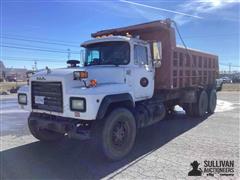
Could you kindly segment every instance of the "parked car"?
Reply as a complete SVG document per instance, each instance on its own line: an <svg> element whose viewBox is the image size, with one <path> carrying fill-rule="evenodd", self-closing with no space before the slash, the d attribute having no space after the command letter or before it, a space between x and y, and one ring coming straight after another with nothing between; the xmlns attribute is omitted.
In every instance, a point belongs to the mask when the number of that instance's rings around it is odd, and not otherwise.
<svg viewBox="0 0 240 180"><path fill-rule="evenodd" d="M216 79L216 89L217 91L221 91L222 90L223 80L224 79L219 78L221 79Z"/></svg>
<svg viewBox="0 0 240 180"><path fill-rule="evenodd" d="M228 77L221 77L223 78L219 78L223 80L223 83L232 83L232 79Z"/></svg>
<svg viewBox="0 0 240 180"><path fill-rule="evenodd" d="M16 76L7 76L6 80L9 82L16 82L17 80Z"/></svg>
<svg viewBox="0 0 240 180"><path fill-rule="evenodd" d="M13 87L10 89L10 93L17 93L17 91L18 91L20 87L18 85L17 87Z"/></svg>
<svg viewBox="0 0 240 180"><path fill-rule="evenodd" d="M233 83L240 83L240 76L238 75L239 76L234 76L232 80Z"/></svg>

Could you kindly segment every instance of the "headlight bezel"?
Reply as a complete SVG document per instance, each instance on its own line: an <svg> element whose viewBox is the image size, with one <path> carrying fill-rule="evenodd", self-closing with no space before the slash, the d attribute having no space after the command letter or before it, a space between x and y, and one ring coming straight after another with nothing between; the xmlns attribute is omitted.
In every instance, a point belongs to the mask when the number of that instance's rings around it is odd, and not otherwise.
<svg viewBox="0 0 240 180"><path fill-rule="evenodd" d="M27 105L27 94L23 93L18 93L18 103L22 105ZM20 101L20 97L23 96L25 96L25 102Z"/></svg>
<svg viewBox="0 0 240 180"><path fill-rule="evenodd" d="M82 97L70 97L70 110L73 111L82 112L86 112L86 99ZM73 107L73 102L74 100L78 100L83 101L83 108L81 109L77 109Z"/></svg>

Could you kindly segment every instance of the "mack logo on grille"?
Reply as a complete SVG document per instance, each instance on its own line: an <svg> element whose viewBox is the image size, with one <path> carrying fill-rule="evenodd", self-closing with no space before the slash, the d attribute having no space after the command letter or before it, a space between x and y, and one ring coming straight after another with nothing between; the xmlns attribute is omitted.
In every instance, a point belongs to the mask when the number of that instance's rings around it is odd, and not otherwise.
<svg viewBox="0 0 240 180"><path fill-rule="evenodd" d="M45 77L38 77L35 79L40 80L46 80Z"/></svg>

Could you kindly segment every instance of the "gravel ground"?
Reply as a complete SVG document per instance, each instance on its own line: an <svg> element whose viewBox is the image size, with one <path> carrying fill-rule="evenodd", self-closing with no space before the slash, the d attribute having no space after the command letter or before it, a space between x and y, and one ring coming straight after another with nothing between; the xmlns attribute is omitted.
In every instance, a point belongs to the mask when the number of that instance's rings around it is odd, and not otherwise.
<svg viewBox="0 0 240 180"><path fill-rule="evenodd" d="M1 156L0 179L97 179L101 178L126 179L184 179L188 178L188 172L192 169L190 165L195 160L200 163L199 167L203 168L204 160L234 160L234 176L230 177L222 176L222 179L239 179L239 144L240 94L237 92L220 92L218 95L218 104L216 113L204 119L194 119L186 117L184 112L180 111L157 124L143 129L139 131L134 148L128 157L121 161L112 163L108 162L95 150L90 141L84 141L70 140L66 139L59 143L47 144L40 142L31 136L27 127L27 120L28 112L19 110L16 103L16 97L6 98L1 98L0 120L1 120L0 152ZM205 173L201 178L208 178ZM220 177L216 175L210 179Z"/></svg>

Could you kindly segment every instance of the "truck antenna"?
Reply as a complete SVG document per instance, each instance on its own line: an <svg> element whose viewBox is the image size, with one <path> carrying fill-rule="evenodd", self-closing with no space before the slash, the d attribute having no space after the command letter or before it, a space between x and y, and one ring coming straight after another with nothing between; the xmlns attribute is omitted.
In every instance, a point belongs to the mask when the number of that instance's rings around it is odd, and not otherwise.
<svg viewBox="0 0 240 180"><path fill-rule="evenodd" d="M70 60L71 54L71 53L70 49L67 49L68 53L68 60Z"/></svg>
<svg viewBox="0 0 240 180"><path fill-rule="evenodd" d="M35 59L34 64L34 69L37 70L37 61Z"/></svg>

